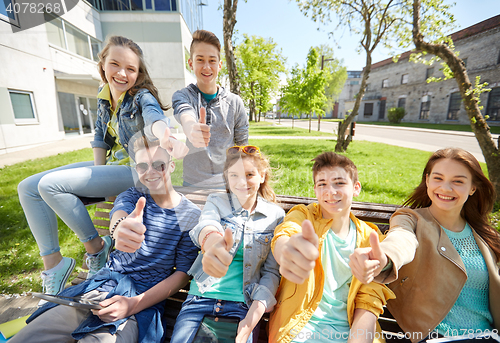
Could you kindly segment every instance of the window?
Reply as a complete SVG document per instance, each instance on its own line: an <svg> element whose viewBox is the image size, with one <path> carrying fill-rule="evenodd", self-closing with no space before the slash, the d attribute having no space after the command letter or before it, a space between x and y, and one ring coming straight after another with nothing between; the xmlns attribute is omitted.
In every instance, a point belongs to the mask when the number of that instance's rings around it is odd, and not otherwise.
<svg viewBox="0 0 500 343"><path fill-rule="evenodd" d="M388 88L389 86L389 81L388 79L384 79L382 82L382 88Z"/></svg>
<svg viewBox="0 0 500 343"><path fill-rule="evenodd" d="M499 52L498 59L497 60L497 64L500 64L500 50Z"/></svg>
<svg viewBox="0 0 500 343"><path fill-rule="evenodd" d="M498 88L494 88L489 92L488 99L488 103L486 113L486 115L490 117L486 120L493 121L500 121L500 87L496 87Z"/></svg>
<svg viewBox="0 0 500 343"><path fill-rule="evenodd" d="M75 28L69 25L65 25L67 41L68 46L68 50L79 55L89 59L91 58L90 53L89 45L87 35Z"/></svg>
<svg viewBox="0 0 500 343"><path fill-rule="evenodd" d="M46 24L45 23L49 43L53 44L60 47L64 48L66 47L63 27L62 20L58 18L55 18L45 13L44 13Z"/></svg>
<svg viewBox="0 0 500 343"><path fill-rule="evenodd" d="M373 113L373 103L365 103L364 106L364 111L363 115L366 116L371 116Z"/></svg>
<svg viewBox="0 0 500 343"><path fill-rule="evenodd" d="M409 75L410 74L403 74L401 80L401 84L406 84L408 83Z"/></svg>
<svg viewBox="0 0 500 343"><path fill-rule="evenodd" d="M350 81L350 85L358 85L359 83L359 81Z"/></svg>
<svg viewBox="0 0 500 343"><path fill-rule="evenodd" d="M397 107L405 108L406 100L406 98L399 98L398 101Z"/></svg>
<svg viewBox="0 0 500 343"><path fill-rule="evenodd" d="M429 118L430 101L430 97L431 96L427 95L422 98L420 113L419 119L422 120L428 120Z"/></svg>
<svg viewBox="0 0 500 343"><path fill-rule="evenodd" d="M92 52L92 59L96 62L100 61L99 60L98 53L100 52L101 48L100 40L99 42L97 39L90 37L91 46Z"/></svg>
<svg viewBox="0 0 500 343"><path fill-rule="evenodd" d="M426 81L429 77L433 76L434 70L434 69L432 66L430 69L429 67L426 71Z"/></svg>
<svg viewBox="0 0 500 343"><path fill-rule="evenodd" d="M455 92L450 95L450 99L449 108L447 116L447 120L458 120L458 115L461 105L461 97L460 92Z"/></svg>
<svg viewBox="0 0 500 343"><path fill-rule="evenodd" d="M14 114L16 124L24 124L37 123L37 120L33 104L33 94L30 92L9 90L10 97Z"/></svg>

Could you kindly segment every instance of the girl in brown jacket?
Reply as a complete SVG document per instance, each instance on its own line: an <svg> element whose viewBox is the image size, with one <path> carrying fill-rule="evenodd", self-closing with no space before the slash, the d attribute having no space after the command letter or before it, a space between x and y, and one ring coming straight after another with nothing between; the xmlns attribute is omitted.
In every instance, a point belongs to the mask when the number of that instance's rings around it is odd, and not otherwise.
<svg viewBox="0 0 500 343"><path fill-rule="evenodd" d="M401 327L414 343L428 337L482 334L498 336L500 325L500 276L499 271L500 249L500 234L490 226L489 218L495 199L494 187L483 173L479 164L472 154L457 147L437 150L430 158L423 172L421 183L403 205L411 207L398 209L390 220L390 230L385 240L378 246L356 250L351 256L351 267L355 276L363 282L377 281L387 283L396 295L396 299L389 302L387 306Z"/></svg>

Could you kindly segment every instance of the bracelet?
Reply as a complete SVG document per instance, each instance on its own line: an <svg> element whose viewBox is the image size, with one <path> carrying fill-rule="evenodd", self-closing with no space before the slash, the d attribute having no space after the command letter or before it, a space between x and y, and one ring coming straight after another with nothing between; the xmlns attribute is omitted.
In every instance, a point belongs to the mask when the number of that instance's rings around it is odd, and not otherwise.
<svg viewBox="0 0 500 343"><path fill-rule="evenodd" d="M213 230L206 234L201 244L201 250L204 255L205 252L204 247L203 249L205 243L210 235L214 233L216 233L220 235L222 237L224 236L218 231Z"/></svg>
<svg viewBox="0 0 500 343"><path fill-rule="evenodd" d="M114 241L115 239L113 235L115 230L119 223L123 221L123 220L127 218L128 217L122 217L118 219L110 230L110 236Z"/></svg>

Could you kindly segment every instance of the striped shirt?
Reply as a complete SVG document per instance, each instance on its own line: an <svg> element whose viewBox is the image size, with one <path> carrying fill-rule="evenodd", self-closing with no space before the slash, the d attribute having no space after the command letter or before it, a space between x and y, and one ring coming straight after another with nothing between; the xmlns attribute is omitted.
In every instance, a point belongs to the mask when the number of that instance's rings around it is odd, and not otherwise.
<svg viewBox="0 0 500 343"><path fill-rule="evenodd" d="M143 215L143 222L146 227L145 238L140 248L134 254L116 250L112 253L106 266L113 271L128 275L136 281L152 285L156 284L168 277L176 270L187 273L198 254L199 249L192 243L188 232L197 224L201 212L199 208L182 195L181 202L175 207L171 209L162 208L157 205L149 194L145 194L136 188L130 188L118 196L114 203L114 207L110 214L110 218L116 210L122 210L131 214L138 200L142 195L147 199Z"/></svg>

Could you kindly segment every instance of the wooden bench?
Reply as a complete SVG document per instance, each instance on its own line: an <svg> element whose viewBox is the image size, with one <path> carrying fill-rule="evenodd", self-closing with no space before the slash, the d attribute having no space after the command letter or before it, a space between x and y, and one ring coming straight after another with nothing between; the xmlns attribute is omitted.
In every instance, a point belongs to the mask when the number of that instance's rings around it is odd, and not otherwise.
<svg viewBox="0 0 500 343"><path fill-rule="evenodd" d="M359 219L377 224L381 231L384 232L388 229L389 220L394 211L400 206L374 203L357 202L353 202L351 210ZM166 338L165 342L169 342L175 322L177 316L180 310L182 303L186 298L188 293L188 286L167 299L165 309L164 322L166 330ZM94 217L93 222L101 235L108 235L110 222L109 217L109 213L113 207L113 202L115 198L106 199L83 198L84 203L89 204L97 203L97 208ZM387 342L411 342L399 336L395 333L403 332L387 310L383 314L380 318L379 322L384 333L388 335ZM201 208L202 210L206 201L208 195L218 191L210 190L205 190L186 187L180 187L176 186L175 189L186 196L190 200ZM316 202L316 198L303 197L283 195L278 195L277 198L279 205L287 212L294 206L300 204L308 204ZM267 342L267 334L266 330L269 317L267 313L262 320L260 329L259 342ZM86 273L82 272L71 282L76 285L86 279ZM82 267L86 269L85 260Z"/></svg>

